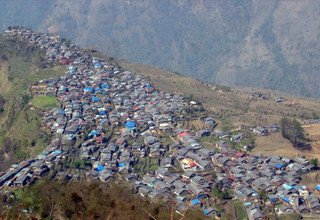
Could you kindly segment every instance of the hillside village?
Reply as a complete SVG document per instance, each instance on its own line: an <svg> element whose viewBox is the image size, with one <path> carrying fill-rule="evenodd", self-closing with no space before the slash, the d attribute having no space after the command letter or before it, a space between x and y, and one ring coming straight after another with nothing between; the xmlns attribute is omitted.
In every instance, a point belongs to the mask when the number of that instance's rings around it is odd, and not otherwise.
<svg viewBox="0 0 320 220"><path fill-rule="evenodd" d="M265 206L273 207L277 216L295 212L303 215L320 213L319 193L320 186L313 190L300 184L302 174L312 172L315 168L309 161L301 157L293 159L277 156L270 157L252 154L244 148L235 150L229 143L238 144L247 135L240 131L221 131L216 129L217 122L214 118L204 112L199 103L188 100L180 95L167 93L156 89L147 78L116 67L106 60L91 56L91 53L56 36L37 33L25 28L11 28L4 33L9 37L27 40L30 45L38 45L44 52L44 61L46 65L66 65L68 69L64 76L41 81L30 87L33 95L56 96L62 107L45 111L43 118L43 125L51 130L53 136L50 146L36 157L12 166L9 170L0 176L0 184L3 190L27 185L46 177L69 181L90 181L99 180L106 183L120 178L127 181L133 188L135 193L153 200L173 201L176 205L176 212L183 216L189 208L200 208L205 216L220 217L223 211L215 205L213 191L230 192L233 197L242 201L247 213L247 217L254 220L263 219L270 214L266 212ZM187 130L182 126L183 122L200 117L205 127L199 131ZM68 161L74 157L91 169L79 169L81 173L73 173L68 170ZM275 124L267 128L257 127L250 129L253 135L265 135L279 130ZM211 148L203 145L201 139L213 137L218 141L212 143Z"/></svg>

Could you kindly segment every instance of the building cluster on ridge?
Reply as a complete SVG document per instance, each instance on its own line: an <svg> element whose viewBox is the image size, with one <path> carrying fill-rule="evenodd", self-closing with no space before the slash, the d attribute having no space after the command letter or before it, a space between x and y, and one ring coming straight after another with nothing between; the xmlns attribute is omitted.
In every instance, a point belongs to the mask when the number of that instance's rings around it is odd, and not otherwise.
<svg viewBox="0 0 320 220"><path fill-rule="evenodd" d="M98 179L104 183L120 177L128 181L136 192L142 196L153 199L174 200L178 212L182 214L191 207L200 207L205 215L219 215L219 212L207 198L212 197L212 189L217 188L222 191L231 189L233 194L243 201L250 219L264 219L265 215L262 210L262 205L266 203L278 205L278 214L295 212L302 213L320 213L320 203L315 190L302 185L300 175L311 171L315 167L303 158L288 159L283 157L256 155L234 150L222 141L211 149L206 148L198 141L198 137L212 135L223 138L223 133L214 129L216 122L211 116L202 119L207 128L195 133L178 126L189 117L185 109L194 106L181 96L159 91L145 77L119 69L106 60L94 57L88 52L77 46L61 40L56 36L36 33L24 28L13 28L5 32L8 36L24 39L30 44L39 46L45 53L44 62L49 65L58 64L69 66L65 76L40 81L31 87L32 95L47 95L56 96L62 107L44 112L43 124L52 131L53 137L50 145L39 156L14 166L0 176L0 186L22 186L41 178L54 169L71 155L87 162L93 169L84 171L85 180ZM72 175L61 168L57 178L80 180L80 176ZM140 172L139 164L154 161L154 167L146 172ZM268 131L260 126L251 130L258 135L265 135ZM243 133L231 136L231 141L236 142L242 138ZM261 192L267 193L267 202L261 199ZM167 137L166 143L163 137Z"/></svg>

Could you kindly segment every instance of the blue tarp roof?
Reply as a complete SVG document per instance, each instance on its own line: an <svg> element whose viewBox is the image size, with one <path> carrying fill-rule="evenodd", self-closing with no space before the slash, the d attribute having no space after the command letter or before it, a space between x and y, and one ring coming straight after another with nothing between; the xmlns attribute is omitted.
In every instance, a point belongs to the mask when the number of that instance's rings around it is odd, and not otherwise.
<svg viewBox="0 0 320 220"><path fill-rule="evenodd" d="M143 87L148 88L152 88L154 87L150 84L145 84L145 86Z"/></svg>
<svg viewBox="0 0 320 220"><path fill-rule="evenodd" d="M118 164L118 167L125 167L127 165L123 162L122 162Z"/></svg>
<svg viewBox="0 0 320 220"><path fill-rule="evenodd" d="M204 215L208 215L209 214L209 210L205 209L203 212Z"/></svg>
<svg viewBox="0 0 320 220"><path fill-rule="evenodd" d="M102 89L108 89L109 87L109 85L105 83L104 82L101 86Z"/></svg>
<svg viewBox="0 0 320 220"><path fill-rule="evenodd" d="M91 101L92 99L92 102L96 102L100 101L100 98L96 97L92 97Z"/></svg>
<svg viewBox="0 0 320 220"><path fill-rule="evenodd" d="M279 163L274 166L278 169L279 169L283 167L283 164L279 164Z"/></svg>
<svg viewBox="0 0 320 220"><path fill-rule="evenodd" d="M208 208L203 210L203 214L205 215L209 215L214 211L216 210L210 207Z"/></svg>
<svg viewBox="0 0 320 220"><path fill-rule="evenodd" d="M106 111L102 110L103 111L99 111L99 115L105 115L106 113Z"/></svg>
<svg viewBox="0 0 320 220"><path fill-rule="evenodd" d="M99 132L95 130L92 130L89 135L90 136L95 136L99 134Z"/></svg>
<svg viewBox="0 0 320 220"><path fill-rule="evenodd" d="M192 205L196 205L201 203L200 202L199 199L194 199L192 200L191 201Z"/></svg>
<svg viewBox="0 0 320 220"><path fill-rule="evenodd" d="M91 87L85 87L84 90L86 92L94 92L94 89Z"/></svg>
<svg viewBox="0 0 320 220"><path fill-rule="evenodd" d="M320 190L320 185L318 185L314 188L317 190Z"/></svg>
<svg viewBox="0 0 320 220"><path fill-rule="evenodd" d="M104 168L104 166L102 165L98 165L96 169L98 171L102 171Z"/></svg>
<svg viewBox="0 0 320 220"><path fill-rule="evenodd" d="M293 189L291 188L295 188L293 186L286 184L281 185L284 186L282 187L288 190Z"/></svg>
<svg viewBox="0 0 320 220"><path fill-rule="evenodd" d="M128 121L127 123L126 121L125 127L128 128L135 128L136 124L136 123L132 121Z"/></svg>

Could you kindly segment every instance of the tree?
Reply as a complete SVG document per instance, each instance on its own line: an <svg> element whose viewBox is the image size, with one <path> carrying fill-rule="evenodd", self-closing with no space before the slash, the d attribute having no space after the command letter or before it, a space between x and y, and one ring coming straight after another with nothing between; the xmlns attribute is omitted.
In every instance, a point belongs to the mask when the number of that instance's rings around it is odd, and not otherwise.
<svg viewBox="0 0 320 220"><path fill-rule="evenodd" d="M312 158L310 162L311 164L312 165L315 167L318 167L318 159L316 158L313 159Z"/></svg>
<svg viewBox="0 0 320 220"><path fill-rule="evenodd" d="M295 119L282 118L280 122L281 133L283 137L287 139L292 143L294 147L302 148L308 145L305 144L306 139L303 128L302 127L300 123Z"/></svg>

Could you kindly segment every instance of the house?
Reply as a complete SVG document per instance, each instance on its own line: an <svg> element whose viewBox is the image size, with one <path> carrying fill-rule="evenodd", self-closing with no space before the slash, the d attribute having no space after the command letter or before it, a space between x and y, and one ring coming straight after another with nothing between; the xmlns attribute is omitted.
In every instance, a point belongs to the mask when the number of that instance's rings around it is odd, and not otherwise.
<svg viewBox="0 0 320 220"><path fill-rule="evenodd" d="M173 162L172 158L168 157L166 157L161 160L161 165L165 168L167 168L172 167L173 163Z"/></svg>
<svg viewBox="0 0 320 220"><path fill-rule="evenodd" d="M192 207L193 206L200 205L201 203L199 199L192 199L191 202Z"/></svg>
<svg viewBox="0 0 320 220"><path fill-rule="evenodd" d="M176 194L178 196L183 196L184 197L190 194L186 188L178 188L174 190L174 194Z"/></svg>
<svg viewBox="0 0 320 220"><path fill-rule="evenodd" d="M267 135L268 131L268 130L260 126L258 126L252 129L253 133L257 134L258 135L263 136Z"/></svg>
<svg viewBox="0 0 320 220"><path fill-rule="evenodd" d="M300 164L305 166L308 165L309 165L309 161L302 157L297 157L293 160Z"/></svg>
<svg viewBox="0 0 320 220"><path fill-rule="evenodd" d="M254 207L254 208L250 210L251 219L256 220L264 220L265 218L260 208L258 207Z"/></svg>
<svg viewBox="0 0 320 220"><path fill-rule="evenodd" d="M29 181L30 183L31 178L30 175L26 174L21 174L21 175L17 177L18 178L14 181L14 185L17 186L23 186L27 184Z"/></svg>
<svg viewBox="0 0 320 220"><path fill-rule="evenodd" d="M272 203L277 203L278 199L279 198L275 195L268 195L268 200Z"/></svg>
<svg viewBox="0 0 320 220"><path fill-rule="evenodd" d="M277 208L277 213L278 215L285 214L289 214L294 213L294 210L290 207L287 205L281 205L281 206Z"/></svg>
<svg viewBox="0 0 320 220"><path fill-rule="evenodd" d="M244 134L240 133L239 134L231 136L230 140L237 143L241 141L244 137Z"/></svg>
<svg viewBox="0 0 320 220"><path fill-rule="evenodd" d="M284 102L286 100L282 97L277 97L273 100L275 100L275 102L280 103L280 102Z"/></svg>
<svg viewBox="0 0 320 220"><path fill-rule="evenodd" d="M204 119L205 126L212 129L213 128L217 125L217 123L212 117L208 117Z"/></svg>
<svg viewBox="0 0 320 220"><path fill-rule="evenodd" d="M170 173L167 169L162 167L158 167L158 170L157 168L156 172L158 176L158 177L163 178L166 176L168 176Z"/></svg>
<svg viewBox="0 0 320 220"><path fill-rule="evenodd" d="M206 129L205 130L201 130L197 132L197 136L200 137L206 137L210 136L210 131Z"/></svg>

